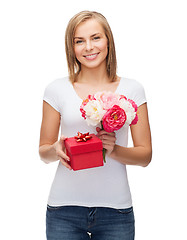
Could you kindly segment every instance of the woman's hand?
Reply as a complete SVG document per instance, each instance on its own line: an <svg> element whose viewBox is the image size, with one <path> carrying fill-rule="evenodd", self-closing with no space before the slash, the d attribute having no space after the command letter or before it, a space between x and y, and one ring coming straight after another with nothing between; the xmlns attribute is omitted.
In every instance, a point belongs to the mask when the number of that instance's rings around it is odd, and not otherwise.
<svg viewBox="0 0 187 240"><path fill-rule="evenodd" d="M116 132L111 132L111 133L104 131L106 130L101 130L101 128L97 127L96 130L98 132L97 136L101 139L103 144L103 148L107 149L106 150L106 154L109 155L111 154L114 148L116 140L115 133Z"/></svg>
<svg viewBox="0 0 187 240"><path fill-rule="evenodd" d="M62 135L58 141L53 144L56 154L57 158L60 160L62 164L70 170L72 170L71 166L68 163L70 160L68 156L67 156L65 152L66 148L65 150L65 146L64 142L67 137L66 137Z"/></svg>

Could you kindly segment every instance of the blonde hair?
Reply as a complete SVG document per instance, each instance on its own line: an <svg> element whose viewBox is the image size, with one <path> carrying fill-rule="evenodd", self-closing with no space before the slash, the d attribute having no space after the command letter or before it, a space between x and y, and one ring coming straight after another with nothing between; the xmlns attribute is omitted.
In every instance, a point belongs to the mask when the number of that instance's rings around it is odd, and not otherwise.
<svg viewBox="0 0 187 240"><path fill-rule="evenodd" d="M68 66L69 76L72 83L76 81L76 77L77 77L81 70L81 64L76 58L74 51L74 37L77 26L81 23L84 22L89 19L95 19L100 23L103 28L108 41L108 54L106 58L106 66L108 77L112 80L110 81L115 81L116 79L116 74L117 64L115 46L112 32L110 27L105 17L101 14L97 12L93 11L83 11L76 14L76 15L71 18L67 26L65 34L65 46L67 62Z"/></svg>

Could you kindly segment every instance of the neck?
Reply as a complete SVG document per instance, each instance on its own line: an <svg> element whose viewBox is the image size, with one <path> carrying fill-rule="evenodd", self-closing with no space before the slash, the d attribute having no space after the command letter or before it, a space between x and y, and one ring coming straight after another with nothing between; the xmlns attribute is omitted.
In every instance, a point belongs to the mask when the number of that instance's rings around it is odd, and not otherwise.
<svg viewBox="0 0 187 240"><path fill-rule="evenodd" d="M84 83L88 83L93 85L102 84L110 82L110 78L109 80L107 73L106 68L92 68L94 69L89 68L89 69L84 66L82 66L81 71L78 76L77 81L77 82Z"/></svg>

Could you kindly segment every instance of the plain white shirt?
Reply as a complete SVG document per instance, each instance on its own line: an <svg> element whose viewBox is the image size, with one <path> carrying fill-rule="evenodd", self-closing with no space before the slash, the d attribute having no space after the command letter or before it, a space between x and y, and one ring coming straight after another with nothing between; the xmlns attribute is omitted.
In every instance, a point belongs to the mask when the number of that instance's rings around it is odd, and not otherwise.
<svg viewBox="0 0 187 240"><path fill-rule="evenodd" d="M119 209L131 207L132 203L131 195L127 176L126 165L120 163L106 156L106 163L101 167L87 169L76 171L70 170L63 166L60 161L57 169L51 188L48 200L48 204L52 206L60 206L71 205L91 207L110 207ZM62 134L68 137L76 136L78 131L83 133L88 132L97 134L96 127L88 126L86 122L81 115L80 107L82 100L75 91L68 77L57 79L48 85L45 90L43 100L50 104L54 109L60 113L61 117L61 134ZM135 80L122 77L118 86L115 92L124 95L128 98L134 100L137 105L139 106L146 102L146 99L144 89L140 83ZM116 131L116 144L121 146L128 147L128 126L123 126L120 130Z"/></svg>

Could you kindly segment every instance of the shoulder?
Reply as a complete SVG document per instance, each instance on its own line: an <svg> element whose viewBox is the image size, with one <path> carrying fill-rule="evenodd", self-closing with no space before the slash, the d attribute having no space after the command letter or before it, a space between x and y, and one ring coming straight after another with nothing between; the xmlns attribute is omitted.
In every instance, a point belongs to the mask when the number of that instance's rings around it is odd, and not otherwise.
<svg viewBox="0 0 187 240"><path fill-rule="evenodd" d="M126 78L122 77L120 83L120 91L122 91L122 95L123 94L128 98L134 100L137 104L138 106L146 102L145 90L144 89L143 84L138 81L134 79Z"/></svg>
<svg viewBox="0 0 187 240"><path fill-rule="evenodd" d="M51 95L56 95L61 94L66 92L68 88L68 84L69 85L71 84L69 80L69 77L62 77L64 78L59 78L54 80L48 84L45 88L44 94Z"/></svg>
<svg viewBox="0 0 187 240"><path fill-rule="evenodd" d="M138 81L134 79L129 78L121 77L121 81L122 87L123 87L128 90L131 91L139 90L140 89L144 88L142 84Z"/></svg>
<svg viewBox="0 0 187 240"><path fill-rule="evenodd" d="M54 80L47 85L46 88L47 89L51 89L56 90L54 89L59 90L57 89L62 88L64 87L68 84L69 80L69 78L67 77L62 77L64 78L59 78Z"/></svg>
<svg viewBox="0 0 187 240"><path fill-rule="evenodd" d="M43 100L50 104L53 108L59 112L61 111L61 106L63 105L65 97L67 96L68 92L68 86L70 86L69 78L67 77L63 77L65 78L61 78L54 80L47 85L44 91Z"/></svg>

